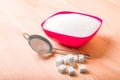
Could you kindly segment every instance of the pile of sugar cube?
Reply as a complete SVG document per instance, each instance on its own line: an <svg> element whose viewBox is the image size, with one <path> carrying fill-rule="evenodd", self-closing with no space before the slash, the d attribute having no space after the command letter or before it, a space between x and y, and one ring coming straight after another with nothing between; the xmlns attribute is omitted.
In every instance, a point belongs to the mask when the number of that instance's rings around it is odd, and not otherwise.
<svg viewBox="0 0 120 80"><path fill-rule="evenodd" d="M73 76L75 73L75 69L76 63L84 63L85 61L85 56L83 54L77 55L68 54L63 56L58 56L56 57L55 64L57 68L60 73L67 73L71 76ZM86 66L85 64L81 64L83 65L79 65L78 68L79 73L85 73L87 71Z"/></svg>

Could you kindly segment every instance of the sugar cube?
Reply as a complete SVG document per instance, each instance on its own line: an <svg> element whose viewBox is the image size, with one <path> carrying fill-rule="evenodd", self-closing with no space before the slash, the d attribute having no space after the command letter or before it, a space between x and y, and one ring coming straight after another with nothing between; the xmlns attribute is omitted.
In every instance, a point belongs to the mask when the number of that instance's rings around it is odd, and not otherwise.
<svg viewBox="0 0 120 80"><path fill-rule="evenodd" d="M70 76L73 76L75 73L75 71L73 67L68 67L67 71Z"/></svg>
<svg viewBox="0 0 120 80"><path fill-rule="evenodd" d="M87 71L86 66L87 65L80 65L78 68L79 73L85 73Z"/></svg>
<svg viewBox="0 0 120 80"><path fill-rule="evenodd" d="M56 61L55 62L56 66L58 66L62 64L63 64L63 57L62 56L58 56L57 58L56 56Z"/></svg>
<svg viewBox="0 0 120 80"><path fill-rule="evenodd" d="M67 66L66 66L62 64L63 65L61 65L57 67L59 72L61 73L65 73L67 70Z"/></svg>
<svg viewBox="0 0 120 80"><path fill-rule="evenodd" d="M85 59L85 56L82 54L80 54L79 57L79 62L83 63Z"/></svg>
<svg viewBox="0 0 120 80"><path fill-rule="evenodd" d="M71 54L67 54L69 55L66 55L67 60L69 64L74 61L74 56Z"/></svg>
<svg viewBox="0 0 120 80"><path fill-rule="evenodd" d="M76 62L80 61L79 60L78 56L75 55L74 57L74 61Z"/></svg>

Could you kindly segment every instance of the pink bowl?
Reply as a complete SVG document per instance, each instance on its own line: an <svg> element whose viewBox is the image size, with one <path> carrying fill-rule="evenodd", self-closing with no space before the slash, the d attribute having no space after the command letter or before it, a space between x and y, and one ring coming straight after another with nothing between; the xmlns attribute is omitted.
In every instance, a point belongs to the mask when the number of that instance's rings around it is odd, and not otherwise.
<svg viewBox="0 0 120 80"><path fill-rule="evenodd" d="M87 14L76 12L66 11L63 11L56 13L49 17L44 21L43 21L41 25L43 30L50 38L59 43L67 46L74 47L80 47L84 45L90 40L91 40L98 31L100 28L102 24L102 19L98 18L98 17ZM76 14L89 17L92 18L93 18L98 21L100 22L100 24L94 32L88 36L82 37L84 36L80 37L82 36L76 36L78 37L75 36L64 34L52 31L53 30L48 30L44 28L45 23L46 25L46 21L47 21L51 18L58 15L62 15L63 14L69 14L67 15L72 14ZM70 29L66 30L66 31L70 31L68 30ZM70 24L72 24L71 22Z"/></svg>

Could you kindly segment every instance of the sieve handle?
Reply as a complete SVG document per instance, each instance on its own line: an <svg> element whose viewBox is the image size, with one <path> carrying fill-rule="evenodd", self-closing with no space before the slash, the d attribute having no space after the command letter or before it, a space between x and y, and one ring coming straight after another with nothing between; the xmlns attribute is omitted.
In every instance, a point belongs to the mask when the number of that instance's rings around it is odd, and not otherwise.
<svg viewBox="0 0 120 80"><path fill-rule="evenodd" d="M89 59L93 58L88 54L85 54L81 53L82 54L86 57L85 58ZM54 48L52 49L59 50L67 52L73 52L73 51L60 49L56 48ZM64 55L68 55L66 54L61 54ZM58 53L56 54L60 54L62 53ZM77 52L76 55L78 55Z"/></svg>
<svg viewBox="0 0 120 80"><path fill-rule="evenodd" d="M67 52L72 52L74 51L65 50L57 48L54 48L52 49L59 50Z"/></svg>
<svg viewBox="0 0 120 80"><path fill-rule="evenodd" d="M23 33L24 38L25 38L27 41L29 36L31 36L27 33Z"/></svg>

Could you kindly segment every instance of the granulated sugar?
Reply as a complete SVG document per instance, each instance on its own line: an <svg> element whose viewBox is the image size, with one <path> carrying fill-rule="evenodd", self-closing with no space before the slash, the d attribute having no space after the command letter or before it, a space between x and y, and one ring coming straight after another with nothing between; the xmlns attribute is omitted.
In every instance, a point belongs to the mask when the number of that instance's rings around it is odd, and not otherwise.
<svg viewBox="0 0 120 80"><path fill-rule="evenodd" d="M92 35L100 26L101 22L98 20L94 18L88 16L77 14L58 14L60 15L56 15L52 17L47 20L46 21L43 26L44 29L54 32L66 35L78 37L86 37Z"/></svg>

